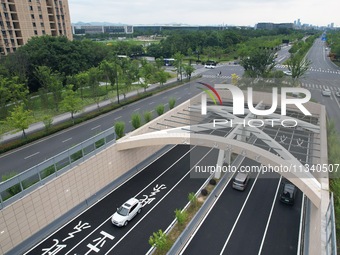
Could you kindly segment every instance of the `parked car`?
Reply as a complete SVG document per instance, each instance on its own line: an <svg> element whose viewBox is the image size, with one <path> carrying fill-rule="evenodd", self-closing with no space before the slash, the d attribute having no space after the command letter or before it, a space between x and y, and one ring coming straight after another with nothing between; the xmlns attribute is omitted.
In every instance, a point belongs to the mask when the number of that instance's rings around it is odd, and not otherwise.
<svg viewBox="0 0 340 255"><path fill-rule="evenodd" d="M232 186L233 188L241 191L245 190L245 189L247 185L249 180L249 176L248 173L238 172L235 177L233 181Z"/></svg>
<svg viewBox="0 0 340 255"><path fill-rule="evenodd" d="M112 224L113 224L120 227L125 226L129 223L128 222L132 220L136 215L140 213L142 209L142 205L139 200L135 198L131 198L122 205L117 210L113 215L111 219Z"/></svg>
<svg viewBox="0 0 340 255"><path fill-rule="evenodd" d="M336 92L335 95L336 93L336 97L340 97L340 92Z"/></svg>
<svg viewBox="0 0 340 255"><path fill-rule="evenodd" d="M295 197L296 195L297 189L293 184L289 183L285 183L281 191L280 197L280 201L287 204L293 205L295 201Z"/></svg>

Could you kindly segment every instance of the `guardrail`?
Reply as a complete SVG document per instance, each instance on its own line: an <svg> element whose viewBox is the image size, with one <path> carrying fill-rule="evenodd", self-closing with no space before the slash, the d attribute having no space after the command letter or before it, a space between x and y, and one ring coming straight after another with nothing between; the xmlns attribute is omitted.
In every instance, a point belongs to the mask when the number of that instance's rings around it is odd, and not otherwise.
<svg viewBox="0 0 340 255"><path fill-rule="evenodd" d="M76 145L41 163L28 169L21 173L1 183L0 184L0 209L1 209L19 199L63 173L101 151L116 141L116 135L113 127L92 137L77 145Z"/></svg>

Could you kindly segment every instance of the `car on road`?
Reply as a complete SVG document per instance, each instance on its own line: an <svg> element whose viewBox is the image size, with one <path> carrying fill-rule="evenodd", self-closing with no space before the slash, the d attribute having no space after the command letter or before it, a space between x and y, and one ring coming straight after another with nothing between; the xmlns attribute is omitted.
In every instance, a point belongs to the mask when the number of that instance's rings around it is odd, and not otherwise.
<svg viewBox="0 0 340 255"><path fill-rule="evenodd" d="M234 189L242 191L245 190L245 189L247 185L249 180L249 176L248 173L238 172L235 177L233 181L232 186Z"/></svg>
<svg viewBox="0 0 340 255"><path fill-rule="evenodd" d="M289 183L284 183L283 187L281 191L280 197L280 201L287 204L292 205L293 205L295 201L295 197L296 195L297 189L293 184Z"/></svg>
<svg viewBox="0 0 340 255"><path fill-rule="evenodd" d="M331 91L327 88L326 88L320 92L323 94L321 95L326 96L331 96Z"/></svg>
<svg viewBox="0 0 340 255"><path fill-rule="evenodd" d="M283 71L284 74L288 76L292 76L292 72L290 71Z"/></svg>
<svg viewBox="0 0 340 255"><path fill-rule="evenodd" d="M340 97L340 92L337 92L335 93L336 97Z"/></svg>
<svg viewBox="0 0 340 255"><path fill-rule="evenodd" d="M128 222L132 220L136 215L140 213L142 209L142 205L139 200L135 198L131 198L122 205L117 210L113 215L111 219L112 224L113 224L120 227L125 226L129 223Z"/></svg>
<svg viewBox="0 0 340 255"><path fill-rule="evenodd" d="M214 61L208 60L205 64L205 68L212 69L216 68L216 64L218 64Z"/></svg>

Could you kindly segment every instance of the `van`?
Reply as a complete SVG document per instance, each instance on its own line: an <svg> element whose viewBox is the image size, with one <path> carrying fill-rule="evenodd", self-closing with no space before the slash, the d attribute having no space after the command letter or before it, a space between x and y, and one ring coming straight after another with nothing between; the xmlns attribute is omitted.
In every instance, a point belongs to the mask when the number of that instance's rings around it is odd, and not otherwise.
<svg viewBox="0 0 340 255"><path fill-rule="evenodd" d="M232 186L233 188L241 191L245 190L246 187L249 180L249 176L248 173L246 173L238 172L235 177L233 181Z"/></svg>

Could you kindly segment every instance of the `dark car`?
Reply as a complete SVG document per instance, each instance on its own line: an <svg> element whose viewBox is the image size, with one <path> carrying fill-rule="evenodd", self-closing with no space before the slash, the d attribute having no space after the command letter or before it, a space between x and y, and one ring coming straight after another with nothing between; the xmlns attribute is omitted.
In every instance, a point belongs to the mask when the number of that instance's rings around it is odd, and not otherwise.
<svg viewBox="0 0 340 255"><path fill-rule="evenodd" d="M293 184L289 183L285 183L282 189L282 191L280 197L281 202L292 205L294 204L297 189Z"/></svg>

